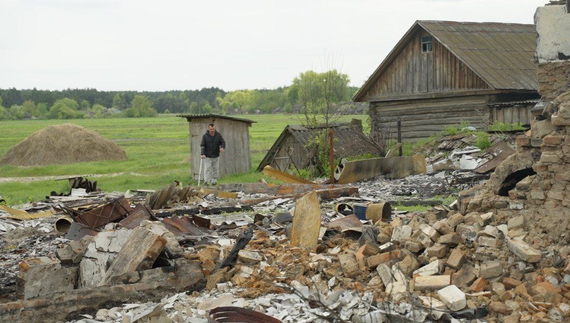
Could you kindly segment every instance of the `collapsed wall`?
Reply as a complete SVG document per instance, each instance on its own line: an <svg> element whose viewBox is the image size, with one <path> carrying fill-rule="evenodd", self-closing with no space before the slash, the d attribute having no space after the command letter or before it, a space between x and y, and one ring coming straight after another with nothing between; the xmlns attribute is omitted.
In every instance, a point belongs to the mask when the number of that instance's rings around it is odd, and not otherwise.
<svg viewBox="0 0 570 323"><path fill-rule="evenodd" d="M459 202L465 212L477 211L481 212L494 211L500 219L507 220L516 216L524 215L526 221L528 234L524 239L528 243L560 252L560 257L566 254L556 247L570 244L570 234L567 233L570 228L570 36L567 32L570 27L570 16L565 5L553 5L538 8L535 17L538 35L536 56L539 93L542 97L542 101L537 107L530 130L516 140L517 152L504 161L495 171L484 186L470 192L463 192Z"/></svg>

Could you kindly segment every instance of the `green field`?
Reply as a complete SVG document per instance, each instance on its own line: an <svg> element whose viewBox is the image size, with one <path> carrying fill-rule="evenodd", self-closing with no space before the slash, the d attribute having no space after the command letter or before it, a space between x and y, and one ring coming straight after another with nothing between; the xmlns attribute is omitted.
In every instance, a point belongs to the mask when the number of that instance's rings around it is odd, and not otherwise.
<svg viewBox="0 0 570 323"><path fill-rule="evenodd" d="M96 180L100 189L107 192L123 192L134 189L161 189L176 180L186 186L191 183L189 157L190 153L188 123L185 118L168 115L155 118L123 118L99 119L0 121L0 157L12 147L25 139L35 132L48 126L66 123L72 123L96 132L120 146L127 153L128 159L123 161L107 161L33 167L0 166L0 178L14 177L34 177L49 176L64 177L72 175L79 175L91 180ZM242 118L256 121L250 129L250 141L252 164L252 171L246 174L240 174L222 177L219 182L253 182L265 177L254 171L287 124L301 124L301 115L247 115ZM60 193L69 193L70 188L66 181L50 179L46 180L4 182L0 179L0 191L9 205L14 205L43 200L53 191ZM350 115L342 117L342 121L349 121L353 118L361 119L366 126L367 115Z"/></svg>

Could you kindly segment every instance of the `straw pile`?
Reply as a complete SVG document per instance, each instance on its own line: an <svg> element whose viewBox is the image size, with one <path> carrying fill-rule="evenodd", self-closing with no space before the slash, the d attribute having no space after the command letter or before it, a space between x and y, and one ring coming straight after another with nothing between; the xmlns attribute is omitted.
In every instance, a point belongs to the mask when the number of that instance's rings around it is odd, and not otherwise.
<svg viewBox="0 0 570 323"><path fill-rule="evenodd" d="M50 126L36 132L7 151L0 161L0 165L29 166L42 166L54 164L70 164L80 162L85 162L107 160L123 160L127 158L125 151L111 141L92 131L80 126L68 123L60 125Z"/></svg>

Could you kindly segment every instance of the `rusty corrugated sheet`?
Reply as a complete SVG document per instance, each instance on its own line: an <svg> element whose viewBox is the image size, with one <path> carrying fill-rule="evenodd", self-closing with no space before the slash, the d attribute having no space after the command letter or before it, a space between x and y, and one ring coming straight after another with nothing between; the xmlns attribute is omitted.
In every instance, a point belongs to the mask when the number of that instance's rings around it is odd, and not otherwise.
<svg viewBox="0 0 570 323"><path fill-rule="evenodd" d="M185 235L202 236L206 235L204 228L201 228L192 223L188 217L172 217L168 218L165 218L161 221L165 227L175 235Z"/></svg>
<svg viewBox="0 0 570 323"><path fill-rule="evenodd" d="M514 89L535 90L539 88L536 77L536 68L533 57L536 46L536 40L537 34L534 25L524 24L493 23L454 22L448 21L418 21L418 25L422 27L453 53L487 83L495 89Z"/></svg>

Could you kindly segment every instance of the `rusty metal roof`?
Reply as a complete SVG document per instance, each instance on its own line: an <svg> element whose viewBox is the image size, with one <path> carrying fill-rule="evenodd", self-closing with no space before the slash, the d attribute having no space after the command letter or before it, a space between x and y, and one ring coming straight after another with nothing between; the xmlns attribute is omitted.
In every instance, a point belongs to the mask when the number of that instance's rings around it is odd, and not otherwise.
<svg viewBox="0 0 570 323"><path fill-rule="evenodd" d="M537 35L535 26L530 24L495 23L491 22L483 23L440 21L417 21L417 25L421 26L476 73L480 77L494 89L513 89L534 90L538 89L534 56Z"/></svg>
<svg viewBox="0 0 570 323"><path fill-rule="evenodd" d="M357 102L362 100L367 91L372 87L392 62L420 29L424 29L489 85L493 90L537 90L538 86L534 56L537 35L535 25L527 24L485 22L421 21L415 22L355 95L353 101Z"/></svg>

